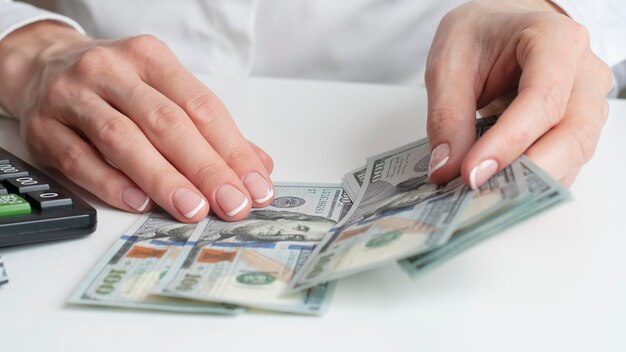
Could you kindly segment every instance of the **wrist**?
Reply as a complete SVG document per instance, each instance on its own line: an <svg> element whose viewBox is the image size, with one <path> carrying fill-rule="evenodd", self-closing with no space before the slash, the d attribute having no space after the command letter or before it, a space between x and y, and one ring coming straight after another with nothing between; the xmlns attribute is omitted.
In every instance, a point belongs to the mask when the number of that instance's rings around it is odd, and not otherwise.
<svg viewBox="0 0 626 352"><path fill-rule="evenodd" d="M40 65L45 64L46 60L56 52L75 43L88 41L90 39L70 27L53 21L41 21L23 27L10 34L0 41L0 105L12 115L18 117L20 116L20 106L25 94L25 90L30 82L36 77Z"/></svg>

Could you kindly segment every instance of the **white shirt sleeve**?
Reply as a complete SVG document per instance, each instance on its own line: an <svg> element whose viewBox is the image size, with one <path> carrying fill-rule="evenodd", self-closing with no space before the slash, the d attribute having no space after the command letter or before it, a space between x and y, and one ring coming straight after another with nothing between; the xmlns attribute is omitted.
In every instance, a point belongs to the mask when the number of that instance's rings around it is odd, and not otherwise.
<svg viewBox="0 0 626 352"><path fill-rule="evenodd" d="M593 0L552 0L552 2L560 7L573 19L586 27L590 34L591 48L595 54L599 56L612 69L614 78L613 87L610 96L616 96L620 90L626 88L626 1L622 0L605 0L601 1Z"/></svg>
<svg viewBox="0 0 626 352"><path fill-rule="evenodd" d="M15 2L11 0L0 0L0 41L14 31L29 24L39 21L46 20L51 20L63 23L75 29L81 33L85 33L82 27L75 21L67 17L38 8L25 3ZM0 116L10 116L3 110L0 106Z"/></svg>
<svg viewBox="0 0 626 352"><path fill-rule="evenodd" d="M29 24L39 21L46 20L54 20L65 24L84 34L83 28L75 21L67 17L41 9L25 3L18 2L14 2L11 0L0 0L0 41L9 34L14 31Z"/></svg>

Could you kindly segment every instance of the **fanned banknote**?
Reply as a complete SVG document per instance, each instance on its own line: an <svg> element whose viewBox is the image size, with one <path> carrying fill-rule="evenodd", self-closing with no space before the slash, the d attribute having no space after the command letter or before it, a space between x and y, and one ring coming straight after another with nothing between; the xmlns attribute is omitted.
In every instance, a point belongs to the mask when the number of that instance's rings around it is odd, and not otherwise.
<svg viewBox="0 0 626 352"><path fill-rule="evenodd" d="M428 165L430 157L430 147L427 139L423 139L368 159L364 180L355 204L342 222L338 224L318 247L296 275L285 292L299 291L319 284L436 248L445 243L456 227L458 221L473 193L465 186L460 178L439 186L430 183L428 177Z"/></svg>
<svg viewBox="0 0 626 352"><path fill-rule="evenodd" d="M354 202L362 186L366 171L367 171L367 167L363 166L349 172L344 175L342 179L342 186L352 201Z"/></svg>
<svg viewBox="0 0 626 352"><path fill-rule="evenodd" d="M522 156L520 161L524 171L524 175L530 196L523 202L519 202L505 211L472 226L457 231L445 245L434 250L399 262L400 266L411 276L415 277L445 262L461 252L487 238L513 225L547 209L552 206L569 198L569 192L558 182L548 175L526 157Z"/></svg>
<svg viewBox="0 0 626 352"><path fill-rule="evenodd" d="M183 248L182 252L162 282L155 288L154 292L163 295L215 302L223 302L276 311L310 314L320 314L325 310L334 289L334 283L325 283L301 292L286 296L280 295L295 273L308 257L315 246L341 218L349 208L351 202L341 186L324 184L275 184L275 200L271 205L261 210L253 210L248 219L233 223L225 222L211 216Z"/></svg>
<svg viewBox="0 0 626 352"><path fill-rule="evenodd" d="M150 292L167 271L189 238L197 228L197 224L185 224L177 222L160 208L149 214L143 214L133 225L113 246L87 276L69 299L69 303L92 305L172 311L217 314L233 314L242 312L243 308L226 304L202 302L150 295Z"/></svg>
<svg viewBox="0 0 626 352"><path fill-rule="evenodd" d="M0 257L0 285L2 285L8 283L8 275L7 275L3 260L2 261L2 257Z"/></svg>

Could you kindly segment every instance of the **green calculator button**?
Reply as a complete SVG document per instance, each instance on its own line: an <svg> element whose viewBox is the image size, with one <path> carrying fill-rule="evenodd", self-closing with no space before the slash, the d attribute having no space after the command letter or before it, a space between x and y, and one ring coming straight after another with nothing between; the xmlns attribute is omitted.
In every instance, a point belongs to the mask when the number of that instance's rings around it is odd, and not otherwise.
<svg viewBox="0 0 626 352"><path fill-rule="evenodd" d="M27 214L31 213L31 208L29 203L25 200L19 196L15 194L0 194L0 216L12 215L21 214Z"/></svg>

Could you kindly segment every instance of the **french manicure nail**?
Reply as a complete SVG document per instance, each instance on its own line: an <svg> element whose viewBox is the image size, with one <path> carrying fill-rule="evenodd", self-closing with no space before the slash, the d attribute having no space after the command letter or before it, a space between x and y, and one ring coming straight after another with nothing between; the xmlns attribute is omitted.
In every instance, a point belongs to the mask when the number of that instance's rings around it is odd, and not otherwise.
<svg viewBox="0 0 626 352"><path fill-rule="evenodd" d="M492 176L495 174L498 169L498 163L492 159L488 159L483 161L472 169L469 176L470 180L470 185L473 190L476 190L483 184Z"/></svg>
<svg viewBox="0 0 626 352"><path fill-rule="evenodd" d="M258 204L262 204L271 198L274 194L273 188L269 185L267 181L259 174L255 172L251 172L246 176L244 177L243 182L245 186L248 190L254 202Z"/></svg>
<svg viewBox="0 0 626 352"><path fill-rule="evenodd" d="M440 144L432 150L431 155L430 162L428 168L428 175L429 177L436 171L442 167L448 162L449 158L450 149L447 143Z"/></svg>
<svg viewBox="0 0 626 352"><path fill-rule="evenodd" d="M144 211L148 205L150 201L150 199L145 192L138 188L134 187L129 187L124 190L122 195L123 199L126 203L128 205L132 208L140 212Z"/></svg>
<svg viewBox="0 0 626 352"><path fill-rule="evenodd" d="M173 202L175 206L181 214L187 218L191 218L195 216L201 209L205 207L206 203L205 199L192 190L185 188L180 188L175 190L172 197Z"/></svg>
<svg viewBox="0 0 626 352"><path fill-rule="evenodd" d="M226 184L220 187L216 193L216 198L217 202L226 215L230 217L235 216L247 207L248 203L248 198L236 188L234 186Z"/></svg>

